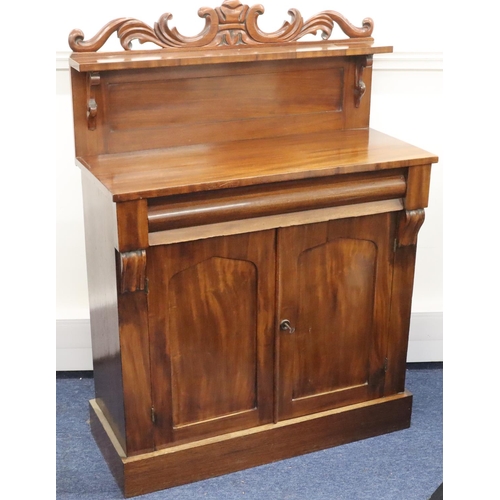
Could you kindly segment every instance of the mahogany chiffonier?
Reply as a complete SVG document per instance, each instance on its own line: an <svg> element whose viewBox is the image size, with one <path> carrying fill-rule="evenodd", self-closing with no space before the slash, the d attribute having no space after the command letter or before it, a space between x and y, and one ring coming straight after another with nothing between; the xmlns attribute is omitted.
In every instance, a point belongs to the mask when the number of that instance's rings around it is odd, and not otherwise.
<svg viewBox="0 0 500 500"><path fill-rule="evenodd" d="M230 0L217 7L198 10L206 25L199 35L186 37L170 26L171 14L163 14L153 28L136 19L122 18L111 21L89 41L79 29L69 35L76 157L82 175L95 388L95 398L90 403L92 432L126 497L138 495L406 428L410 425L412 395L405 390L405 371L417 235L428 201L431 165L439 159L434 155L369 128L373 54L392 52L392 47L374 45L371 18L356 27L336 11L325 11L305 21L296 9L289 10L291 20L274 33L262 32L257 23L265 9ZM97 52L115 31L125 51ZM130 50L132 40L156 44L154 50ZM343 39L329 40L335 23L343 32ZM303 41L299 38L321 31L323 40Z"/></svg>

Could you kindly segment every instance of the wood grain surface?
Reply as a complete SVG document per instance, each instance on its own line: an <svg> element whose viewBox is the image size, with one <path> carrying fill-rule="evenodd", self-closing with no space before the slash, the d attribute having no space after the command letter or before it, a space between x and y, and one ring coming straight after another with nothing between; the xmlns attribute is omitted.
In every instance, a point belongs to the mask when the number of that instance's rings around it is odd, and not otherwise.
<svg viewBox="0 0 500 500"><path fill-rule="evenodd" d="M391 169L412 166L426 165L437 161L437 156L375 130L340 130L335 133L302 134L297 136L238 141L220 144L207 144L121 154L90 156L77 158L78 162L92 173L112 193L114 201L121 201L219 189L223 189L300 179L324 177L341 174Z"/></svg>
<svg viewBox="0 0 500 500"><path fill-rule="evenodd" d="M274 246L275 235L273 230L229 237L150 248L148 253L150 289L149 296L149 315L152 349L153 404L158 417L155 423L155 441L157 449L176 441L198 438L213 434L244 428L272 421L273 397Z"/></svg>
<svg viewBox="0 0 500 500"><path fill-rule="evenodd" d="M288 318L296 330L293 334L281 330L278 339L278 369L277 408L278 420L382 396L384 388L384 365L388 340L387 334L390 308L393 244L395 233L395 215L388 213L281 229L278 233L278 316L280 320Z"/></svg>

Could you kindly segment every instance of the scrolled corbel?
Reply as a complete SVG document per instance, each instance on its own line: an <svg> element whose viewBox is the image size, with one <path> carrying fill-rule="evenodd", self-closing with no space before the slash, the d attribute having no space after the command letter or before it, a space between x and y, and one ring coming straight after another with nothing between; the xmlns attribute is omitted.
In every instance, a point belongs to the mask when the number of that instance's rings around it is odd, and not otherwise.
<svg viewBox="0 0 500 500"><path fill-rule="evenodd" d="M124 252L119 254L119 290L121 294L129 292L144 291L146 288L146 250L138 250L136 251Z"/></svg>
<svg viewBox="0 0 500 500"><path fill-rule="evenodd" d="M372 67L373 62L373 58L372 54L367 56L360 56L357 61L355 73L355 90L354 88L355 105L356 109L360 106L361 100L364 95L366 91L366 85L363 80L364 70L368 67Z"/></svg>
<svg viewBox="0 0 500 500"><path fill-rule="evenodd" d="M87 92L88 96L87 101L87 116L88 130L94 131L96 127L97 111L97 103L95 99L95 87L100 85L100 74L97 72L90 72L87 76Z"/></svg>
<svg viewBox="0 0 500 500"><path fill-rule="evenodd" d="M397 247L416 245L418 233L425 219L425 213L424 209L418 209L414 210L407 210L402 213L399 220L399 224L397 234Z"/></svg>

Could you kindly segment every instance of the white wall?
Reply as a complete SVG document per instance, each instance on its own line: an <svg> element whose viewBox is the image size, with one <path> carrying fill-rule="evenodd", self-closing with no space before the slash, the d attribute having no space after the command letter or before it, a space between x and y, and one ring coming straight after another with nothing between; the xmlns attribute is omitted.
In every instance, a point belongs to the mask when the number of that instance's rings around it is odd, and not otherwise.
<svg viewBox="0 0 500 500"><path fill-rule="evenodd" d="M79 171L74 162L71 98L67 58L69 54L66 37L73 28L80 28L88 40L105 24L116 17L134 17L152 26L165 11L174 14L170 26L176 26L183 35L194 35L200 31L204 22L196 16L198 8L205 5L217 7L222 1L185 0L181 3L123 1L119 3L90 1L70 5L71 9L60 10L53 32L56 38L56 113L57 137L56 286L57 370L83 370L92 369L84 244L82 200ZM259 26L266 31L274 31L288 18L288 7L298 8L305 19L323 10L337 10L359 27L364 17L372 17L375 22L374 37L377 43L394 46L394 54L376 56L374 62L371 126L441 156L444 129L442 104L443 48L441 39L443 15L434 2L424 0L412 5L406 2L340 1L317 1L289 0L264 2L265 14L259 18ZM432 172L430 202L419 238L408 361L442 361L442 326L442 264L443 171L446 162L442 158ZM113 34L111 45L105 45L104 50L121 50ZM340 29L335 27L332 38L341 37Z"/></svg>

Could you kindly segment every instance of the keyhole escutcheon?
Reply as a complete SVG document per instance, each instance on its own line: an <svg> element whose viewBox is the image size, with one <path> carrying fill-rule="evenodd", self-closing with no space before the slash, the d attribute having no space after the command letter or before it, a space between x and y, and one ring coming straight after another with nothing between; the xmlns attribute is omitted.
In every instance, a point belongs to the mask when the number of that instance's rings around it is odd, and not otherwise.
<svg viewBox="0 0 500 500"><path fill-rule="evenodd" d="M293 333L295 332L295 328L293 327L288 319L285 319L280 322L280 330L283 331L288 331L289 333Z"/></svg>

